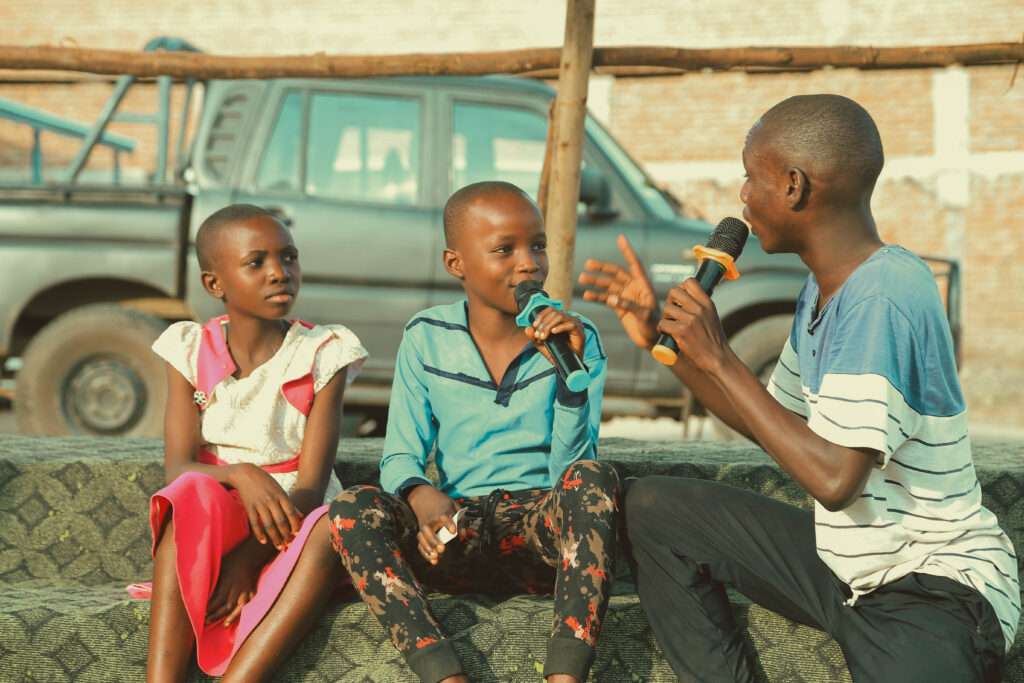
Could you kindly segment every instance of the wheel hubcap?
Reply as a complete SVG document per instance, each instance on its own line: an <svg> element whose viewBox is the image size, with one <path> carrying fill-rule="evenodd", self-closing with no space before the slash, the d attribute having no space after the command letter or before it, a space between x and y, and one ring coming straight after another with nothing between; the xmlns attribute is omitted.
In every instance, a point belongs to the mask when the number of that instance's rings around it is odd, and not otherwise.
<svg viewBox="0 0 1024 683"><path fill-rule="evenodd" d="M94 356L84 360L72 369L64 382L63 401L65 412L72 423L84 431L107 434L120 433L128 430L137 423L145 408L146 398L145 385L137 372L119 359L108 356Z"/></svg>

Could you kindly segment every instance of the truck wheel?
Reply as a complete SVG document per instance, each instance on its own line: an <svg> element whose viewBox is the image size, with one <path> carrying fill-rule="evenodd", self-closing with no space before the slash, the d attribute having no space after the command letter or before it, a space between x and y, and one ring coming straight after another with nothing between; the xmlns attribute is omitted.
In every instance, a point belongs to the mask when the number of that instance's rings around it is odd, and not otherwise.
<svg viewBox="0 0 1024 683"><path fill-rule="evenodd" d="M82 307L60 316L48 324L32 339L23 355L23 364L16 376L15 412L18 429L25 434L64 435L68 434L157 436L161 434L166 392L165 363L149 348L166 326L164 321L142 313L107 304L96 304Z"/></svg>
<svg viewBox="0 0 1024 683"><path fill-rule="evenodd" d="M789 314L780 314L763 318L744 327L729 340L730 345L737 355L752 372L766 385L774 369L791 328L793 316ZM714 439L729 441L740 441L746 439L727 426L715 416L709 414L709 436Z"/></svg>

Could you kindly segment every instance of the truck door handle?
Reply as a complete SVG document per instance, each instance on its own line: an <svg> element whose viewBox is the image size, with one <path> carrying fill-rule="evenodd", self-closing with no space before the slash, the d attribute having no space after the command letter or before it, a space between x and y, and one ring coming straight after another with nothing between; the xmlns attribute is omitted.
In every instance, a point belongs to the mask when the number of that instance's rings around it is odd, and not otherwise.
<svg viewBox="0 0 1024 683"><path fill-rule="evenodd" d="M265 209L286 227L291 228L293 227L293 220L287 211L283 207L277 206L270 206Z"/></svg>

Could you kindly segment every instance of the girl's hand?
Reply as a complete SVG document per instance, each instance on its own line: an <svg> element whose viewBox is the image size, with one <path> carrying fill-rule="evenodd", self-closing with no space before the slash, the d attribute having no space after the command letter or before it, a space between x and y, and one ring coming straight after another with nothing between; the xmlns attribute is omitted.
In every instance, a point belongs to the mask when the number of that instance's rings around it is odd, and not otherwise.
<svg viewBox="0 0 1024 683"><path fill-rule="evenodd" d="M423 484L413 489L407 496L407 500L417 518L419 529L417 536L418 548L422 556L434 566L438 563L440 554L444 552L446 546L437 537L436 532L445 526L453 535L458 532L452 518L459 508L454 500L431 485Z"/></svg>
<svg viewBox="0 0 1024 683"><path fill-rule="evenodd" d="M640 261L625 235L619 235L617 245L628 266L628 271L617 264L589 259L584 264L585 271L579 275L578 282L588 287L583 294L584 300L604 303L615 312L628 336L635 345L646 350L652 348L658 337L656 326L658 321L656 293Z"/></svg>
<svg viewBox="0 0 1024 683"><path fill-rule="evenodd" d="M268 558L259 552L263 549L248 542L242 542L223 557L217 584L208 604L206 623L210 624L223 618L226 627L238 619L242 609L255 595L259 575Z"/></svg>
<svg viewBox="0 0 1024 683"><path fill-rule="evenodd" d="M571 350L578 356L582 357L585 340L583 324L578 319L564 312L551 308L546 308L540 311L530 326L524 330L526 334L533 342L536 348L554 365L554 361L545 343L553 334L567 333Z"/></svg>
<svg viewBox="0 0 1024 683"><path fill-rule="evenodd" d="M238 491L249 519L250 529L255 538L262 544L269 542L280 551L301 529L302 517L286 493L274 479L260 467L246 463L230 466L229 483Z"/></svg>

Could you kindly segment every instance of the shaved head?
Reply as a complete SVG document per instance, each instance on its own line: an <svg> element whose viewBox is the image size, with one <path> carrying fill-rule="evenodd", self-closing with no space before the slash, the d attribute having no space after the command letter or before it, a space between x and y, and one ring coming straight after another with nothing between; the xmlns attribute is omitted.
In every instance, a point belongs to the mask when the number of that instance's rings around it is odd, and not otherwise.
<svg viewBox="0 0 1024 683"><path fill-rule="evenodd" d="M258 217L268 218L281 225L276 216L264 208L249 204L234 204L223 208L215 212L205 219L198 230L196 238L196 250L200 268L204 271L212 270L216 261L217 248L221 236L226 228L231 225Z"/></svg>
<svg viewBox="0 0 1024 683"><path fill-rule="evenodd" d="M485 181L468 185L454 192L445 204L443 217L446 246L451 248L455 245L462 230L472 217L473 209L484 204L489 200L500 197L518 200L527 205L540 216L539 210L527 193L515 185L504 181Z"/></svg>
<svg viewBox="0 0 1024 683"><path fill-rule="evenodd" d="M839 198L855 199L871 192L884 164L884 154L878 129L868 112L853 100L839 95L816 94L790 97L768 110L749 132L748 144L756 143L774 151L784 166L800 168L811 176L823 180Z"/></svg>

